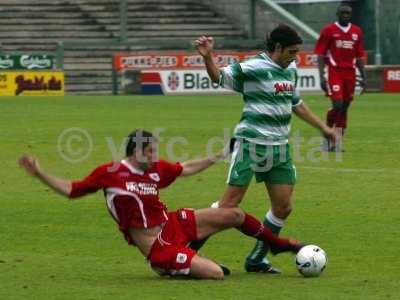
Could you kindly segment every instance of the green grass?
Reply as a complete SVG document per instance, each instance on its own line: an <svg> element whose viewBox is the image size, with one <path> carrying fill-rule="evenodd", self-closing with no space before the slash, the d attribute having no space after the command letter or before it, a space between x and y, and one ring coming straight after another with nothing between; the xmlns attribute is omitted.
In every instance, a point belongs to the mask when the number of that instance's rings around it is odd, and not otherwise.
<svg viewBox="0 0 400 300"><path fill-rule="evenodd" d="M113 159L105 138L111 136L118 150L126 134L136 127L166 129L162 134L161 152L165 154L168 137L183 136L189 143L176 148L176 155L187 153L192 157L205 154L205 145L210 137L223 136L224 128L232 129L241 114L242 101L236 96L125 97L0 98L1 159L0 180L0 299L336 299L398 299L400 265L398 257L400 224L399 194L400 164L400 141L400 95L369 94L358 98L350 110L350 126L346 134L345 149L342 160L338 162L334 154L321 161L296 161L299 176L294 198L294 210L282 234L317 243L327 251L330 263L322 277L313 279L302 278L295 269L292 255L283 255L272 258L275 265L281 267L284 273L279 276L244 273L243 260L253 245L253 240L232 230L212 237L201 253L232 267L233 275L222 282L190 280L175 280L160 278L152 272L137 250L126 245L105 208L104 197L100 193L75 202L68 202L23 173L16 162L20 154L26 152L37 155L45 169L54 174L73 179L82 177L98 164ZM179 180L168 189L162 191L162 198L171 210L180 207L206 207L220 196L224 189L228 164L221 163L197 176ZM92 138L94 148L86 160L73 164L62 159L57 150L57 139L64 130L71 127L84 128ZM263 186L252 183L242 207L260 218L265 214L268 203ZM293 133L299 131L305 142L300 147L303 158L317 145L308 141L318 133L296 118L293 125ZM329 104L325 97L305 96L306 100L316 113L322 117ZM86 145L75 140L72 146L82 148Z"/></svg>

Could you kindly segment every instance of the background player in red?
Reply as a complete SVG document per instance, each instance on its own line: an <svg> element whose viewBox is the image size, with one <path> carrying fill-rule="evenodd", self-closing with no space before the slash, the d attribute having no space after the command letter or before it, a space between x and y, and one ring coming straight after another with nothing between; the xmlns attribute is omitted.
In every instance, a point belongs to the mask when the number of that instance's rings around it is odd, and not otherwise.
<svg viewBox="0 0 400 300"><path fill-rule="evenodd" d="M230 228L235 227L243 233L269 243L274 254L290 251L295 253L302 247L297 241L278 238L268 228L263 226L257 219L247 214L239 208L209 208L197 210L183 209L168 213L165 204L160 201L159 190L168 186L179 176L187 176L195 174L213 165L215 161L224 157L223 152L215 157L199 159L173 164L163 160L157 160L157 142L151 133L141 130L136 130L128 136L128 141L126 147L126 159L119 162L111 162L99 166L88 176L82 180L76 181L70 181L53 176L42 170L36 158L24 154L19 161L20 165L30 174L40 179L43 183L62 195L73 199L103 189L108 210L119 226L120 230L129 244L136 245L141 252L149 261L153 269L161 275L188 275L198 278L222 279L230 270L209 259L197 255L195 251L188 247L189 242L207 237L219 231Z"/></svg>
<svg viewBox="0 0 400 300"><path fill-rule="evenodd" d="M314 51L318 56L318 62L321 87L331 99L332 106L327 113L327 125L331 127L335 127L342 137L347 126L347 113L354 94L356 79L355 67L357 67L361 75L361 81L362 93L365 87L365 77L364 64L362 58L364 56L363 39L363 32L359 27L351 23L350 24L352 9L348 4L343 4L338 7L337 13L338 21L328 25L322 29ZM341 151L341 139L337 138L336 145L329 141L324 148L329 151ZM328 65L328 84L325 75L325 65Z"/></svg>

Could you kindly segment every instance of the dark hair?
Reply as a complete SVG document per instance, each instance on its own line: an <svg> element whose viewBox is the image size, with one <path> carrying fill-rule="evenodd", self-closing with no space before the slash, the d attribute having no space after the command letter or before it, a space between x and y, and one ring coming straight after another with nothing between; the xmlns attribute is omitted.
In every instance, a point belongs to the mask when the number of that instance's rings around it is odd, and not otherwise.
<svg viewBox="0 0 400 300"><path fill-rule="evenodd" d="M271 33L268 35L267 33L266 42L266 50L269 52L274 52L275 50L276 44L279 43L282 47L283 48L294 45L303 43L303 41L296 31L287 25L283 24L280 24L280 25L273 29Z"/></svg>
<svg viewBox="0 0 400 300"><path fill-rule="evenodd" d="M352 1L346 0L340 2L339 7L342 6L347 6L351 7L351 3L350 2Z"/></svg>
<svg viewBox="0 0 400 300"><path fill-rule="evenodd" d="M154 138L152 133L144 130L142 129L136 129L128 135L127 139L126 148L126 156L131 156L134 152L137 146L141 146L141 150L143 151L148 145L155 141L155 138Z"/></svg>
<svg viewBox="0 0 400 300"><path fill-rule="evenodd" d="M339 11L343 8L350 8L351 11L352 9L352 7L350 3L346 1L342 1L339 5L337 9L337 12L341 12Z"/></svg>

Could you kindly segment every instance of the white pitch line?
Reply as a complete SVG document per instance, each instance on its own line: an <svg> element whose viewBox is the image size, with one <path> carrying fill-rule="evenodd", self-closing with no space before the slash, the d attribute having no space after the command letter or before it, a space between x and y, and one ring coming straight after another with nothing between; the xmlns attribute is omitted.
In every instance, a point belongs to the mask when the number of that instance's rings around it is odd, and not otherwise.
<svg viewBox="0 0 400 300"><path fill-rule="evenodd" d="M302 169L315 170L335 172L350 173L391 173L400 174L400 171L396 170L386 169L372 169L352 168L339 168L319 167L318 167L298 166L297 167L297 168Z"/></svg>

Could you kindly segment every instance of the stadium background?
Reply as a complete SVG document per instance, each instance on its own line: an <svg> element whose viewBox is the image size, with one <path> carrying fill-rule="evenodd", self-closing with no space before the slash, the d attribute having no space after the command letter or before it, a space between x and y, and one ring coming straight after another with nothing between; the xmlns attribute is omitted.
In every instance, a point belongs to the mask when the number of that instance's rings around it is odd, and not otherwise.
<svg viewBox="0 0 400 300"><path fill-rule="evenodd" d="M1 155L0 186L2 191L0 217L0 299L182 299L187 298L244 299L334 299L396 299L399 274L398 246L399 218L398 199L400 122L398 118L400 73L398 53L400 38L400 4L394 0L368 0L348 1L354 10L354 22L364 29L367 54L367 94L357 98L351 113L351 126L347 132L346 151L342 158L318 156L311 141L317 133L296 119L293 128L306 139L300 151L304 160L297 163L300 176L295 197L295 210L284 233L317 243L327 250L330 261L325 274L319 279L305 280L295 271L292 257L284 255L273 260L284 272L282 276L274 277L245 274L242 261L253 243L232 230L214 238L205 247L203 254L228 264L233 269L234 275L222 283L158 279L150 270L137 251L125 245L106 212L101 194L80 202L66 203L25 175L17 167L16 161L22 152L37 154L46 169L61 176L79 178L96 165L111 158L107 137L111 137L118 146L126 134L134 127L165 128L165 140L181 136L190 142L181 149L192 157L205 154L204 147L210 137L223 136L223 129L231 130L240 115L241 101L238 95L213 95L209 91L172 96L143 96L141 68L116 69L115 56L119 54L158 53L195 53L191 41L203 33L215 36L220 51L258 51L263 49L265 33L281 22L290 23L300 31L305 40L304 51L312 50L316 34L326 23L334 21L338 1L291 0L271 1L221 0L217 1L199 0L122 1L114 0L0 0L0 101ZM161 194L171 210L182 206L205 207L223 191L227 164L221 164L198 177L180 182ZM66 160L57 144L61 135L70 128L82 129L89 134L93 147L90 155L77 163ZM265 197L259 186L253 185L242 206L260 218L265 212ZM329 103L316 88L303 97L322 118ZM177 69L169 81L182 83L182 70ZM310 155L318 158L317 162L307 159Z"/></svg>
<svg viewBox="0 0 400 300"><path fill-rule="evenodd" d="M63 70L65 74L65 90L67 94L112 94L116 89L121 90L121 82L125 74L113 74L113 65L112 58L117 52L134 53L139 50L179 50L193 52L192 41L201 34L208 34L216 37L218 49L260 51L264 46L265 34L279 23L284 22L291 24L299 30L305 40L304 50L312 50L319 31L325 23L335 21L335 11L339 1L288 0L272 1L239 0L225 1L163 0L159 1L117 0L32 1L18 0L2 0L1 4L0 53L0 67L2 71L16 69L8 64L9 54L44 54L51 55L53 59L51 66L35 67ZM399 32L398 21L400 14L398 0L361 0L348 2L354 7L354 22L362 27L365 33L365 42L368 55L368 77L367 88L371 91L380 91L384 89L383 85L384 77L382 68L371 65L398 65ZM129 80L135 80L135 74L127 74ZM2 87L0 93L7 94Z"/></svg>

